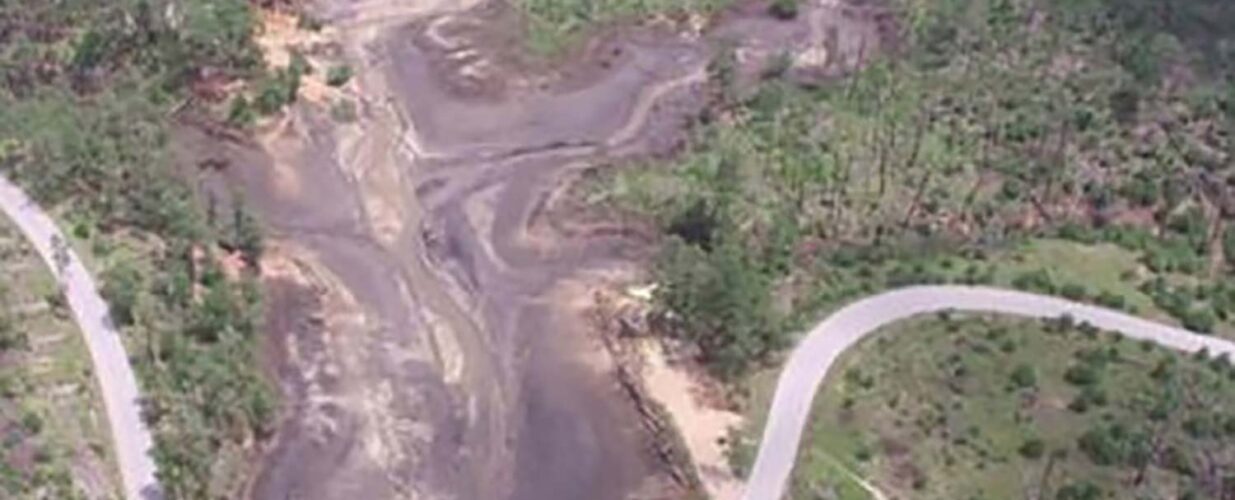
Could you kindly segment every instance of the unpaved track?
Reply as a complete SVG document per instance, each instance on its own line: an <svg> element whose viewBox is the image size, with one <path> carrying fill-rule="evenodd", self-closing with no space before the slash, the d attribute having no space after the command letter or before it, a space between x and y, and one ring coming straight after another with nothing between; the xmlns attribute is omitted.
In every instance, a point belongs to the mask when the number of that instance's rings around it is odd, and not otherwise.
<svg viewBox="0 0 1235 500"><path fill-rule="evenodd" d="M920 286L895 290L866 298L842 308L814 327L794 350L779 379L756 460L743 495L745 500L775 500L781 498L795 461L802 433L811 409L811 401L832 365L841 353L884 326L918 315L949 310L980 313L993 313L1035 318L1055 318L1068 315L1078 322L1086 322L1101 329L1116 332L1133 339L1151 341L1166 347L1191 353L1205 348L1214 355L1235 355L1235 343L1146 320L1106 308L1078 303L1059 298L994 288L958 286Z"/></svg>
<svg viewBox="0 0 1235 500"><path fill-rule="evenodd" d="M111 322L108 307L101 297L92 278L72 248L64 247L60 250L53 246L53 240L67 242L51 218L19 188L0 175L0 209L15 222L59 281L89 350L95 375L101 389L124 489L125 498L129 500L150 500L160 497L155 474L155 464L151 454L153 447L150 432L141 416L138 386L118 331Z"/></svg>

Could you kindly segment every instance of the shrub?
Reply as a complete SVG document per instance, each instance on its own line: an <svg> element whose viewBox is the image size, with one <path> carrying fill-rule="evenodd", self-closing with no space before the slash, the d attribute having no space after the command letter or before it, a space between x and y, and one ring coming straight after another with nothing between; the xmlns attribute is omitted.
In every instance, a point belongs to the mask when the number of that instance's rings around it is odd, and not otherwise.
<svg viewBox="0 0 1235 500"><path fill-rule="evenodd" d="M347 65L339 65L333 66L327 71L326 79L326 83L333 87L339 87L344 85L350 80L353 75L351 67Z"/></svg>
<svg viewBox="0 0 1235 500"><path fill-rule="evenodd" d="M1035 387L1037 383L1036 373L1032 367L1026 364L1020 364L1011 372L1010 379L1014 387L1021 389Z"/></svg>
<svg viewBox="0 0 1235 500"><path fill-rule="evenodd" d="M1099 379L1099 375L1097 369L1089 364L1074 364L1065 371L1064 378L1068 383L1078 386L1089 386L1097 383Z"/></svg>
<svg viewBox="0 0 1235 500"><path fill-rule="evenodd" d="M790 20L797 17L799 8L797 0L773 0L769 7L769 13L778 19L785 20Z"/></svg>
<svg viewBox="0 0 1235 500"><path fill-rule="evenodd" d="M1124 296L1110 291L1102 291L1096 296L1095 301L1100 305L1113 309L1123 310L1128 306Z"/></svg>
<svg viewBox="0 0 1235 500"><path fill-rule="evenodd" d="M244 95L239 95L232 100L227 118L227 122L229 126L241 128L251 125L256 119L256 114L249 100Z"/></svg>
<svg viewBox="0 0 1235 500"><path fill-rule="evenodd" d="M1104 427L1099 427L1088 430L1078 439L1078 447L1095 465L1108 466L1121 464L1134 465L1142 464L1149 458L1150 450L1149 440L1144 434L1130 431L1120 424L1114 424Z"/></svg>
<svg viewBox="0 0 1235 500"><path fill-rule="evenodd" d="M1015 288L1025 290L1051 294L1055 293L1056 288L1049 274L1046 270L1039 269L1039 270L1025 272L1018 275L1013 279L1012 284Z"/></svg>
<svg viewBox="0 0 1235 500"><path fill-rule="evenodd" d="M1217 321L1212 309L1208 307L1195 307L1187 310L1180 320L1184 327L1190 330L1201 333L1211 333Z"/></svg>
<svg viewBox="0 0 1235 500"><path fill-rule="evenodd" d="M1104 406L1109 402L1105 391L1100 388L1090 386L1086 386L1081 391L1069 404L1068 408L1077 413L1084 413L1092 407L1100 407Z"/></svg>
<svg viewBox="0 0 1235 500"><path fill-rule="evenodd" d="M144 280L140 272L130 263L126 260L121 260L106 270L103 276L103 284L101 293L107 301L112 319L120 326L127 326L133 324L134 320L133 312L140 299Z"/></svg>
<svg viewBox="0 0 1235 500"><path fill-rule="evenodd" d="M1044 455L1045 449L1045 444L1043 440L1035 437L1025 440L1018 449L1018 453L1023 457L1028 459L1035 460L1040 458Z"/></svg>
<svg viewBox="0 0 1235 500"><path fill-rule="evenodd" d="M1083 286L1075 283L1070 283L1063 285L1060 289L1060 294L1069 299L1078 301L1083 300L1088 296L1087 292Z"/></svg>
<svg viewBox="0 0 1235 500"><path fill-rule="evenodd" d="M1057 491L1055 498L1057 500L1098 500L1104 497L1101 489L1089 482L1067 484Z"/></svg>

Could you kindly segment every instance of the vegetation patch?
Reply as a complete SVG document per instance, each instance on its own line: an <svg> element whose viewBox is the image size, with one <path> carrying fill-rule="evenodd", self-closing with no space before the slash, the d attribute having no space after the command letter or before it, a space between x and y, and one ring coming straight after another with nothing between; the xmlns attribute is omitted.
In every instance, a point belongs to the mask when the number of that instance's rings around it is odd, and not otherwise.
<svg viewBox="0 0 1235 500"><path fill-rule="evenodd" d="M253 82L254 97L232 107L232 122L247 122L249 103L267 113L293 99L298 78L310 68L295 63L283 70L267 73L252 42L254 11L245 0L203 0L191 2L123 0L104 2L37 1L0 3L0 169L27 188L43 206L63 215L74 237L94 254L87 259L99 275L114 317L123 331L142 386L145 416L154 431L159 477L169 498L224 498L236 496L244 473L234 462L270 431L274 393L260 374L255 358L256 326L261 308L255 270L263 246L257 222L239 205L225 209L198 202L182 175L194 167L175 164L167 146L171 120L178 112L224 120L220 108L232 83ZM239 273L224 274L221 261L238 262Z"/></svg>
<svg viewBox="0 0 1235 500"><path fill-rule="evenodd" d="M842 79L806 89L772 77L749 92L734 92L724 53L709 70L713 101L682 158L669 165L630 169L617 175L593 196L644 214L658 223L669 239L657 270L662 284L657 298L679 327L676 332L701 344L704 357L721 375L736 375L792 340L783 336L849 299L895 286L947 282L1013 286L1173 320L1197 331L1221 333L1232 329L1231 253L1235 251L1235 231L1227 229L1227 215L1235 212L1235 141L1234 87L1228 80L1230 53L1201 48L1228 47L1232 34L1207 20L1235 20L1235 14L1223 1L1191 0L1175 4L1174 16L1159 16L1154 3L1135 0L1060 2L1044 0L891 1L901 20L903 48ZM717 304L746 304L734 310Z"/></svg>
<svg viewBox="0 0 1235 500"><path fill-rule="evenodd" d="M864 492L852 491L850 474L857 474L890 496L920 498L1047 498L1070 499L1129 498L1220 498L1235 467L1235 372L1227 360L1187 355L1058 321L1038 321L960 316L942 316L899 323L863 341L834 365L824 390L816 398L812 418L792 480L793 498L817 498L841 491L839 498L869 498Z"/></svg>
<svg viewBox="0 0 1235 500"><path fill-rule="evenodd" d="M0 285L0 432L4 437L0 447L0 497L19 499L53 498L60 499L109 498L120 496L120 484L113 453L110 431L88 352L57 284L39 256L6 218L0 221L0 269L6 278Z"/></svg>

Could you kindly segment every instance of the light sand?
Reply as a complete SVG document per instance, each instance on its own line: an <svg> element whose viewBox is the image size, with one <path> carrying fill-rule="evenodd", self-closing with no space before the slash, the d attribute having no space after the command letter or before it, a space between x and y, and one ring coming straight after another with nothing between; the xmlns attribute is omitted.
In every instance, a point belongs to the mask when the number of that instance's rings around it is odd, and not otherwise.
<svg viewBox="0 0 1235 500"><path fill-rule="evenodd" d="M711 498L719 500L735 499L739 497L742 484L731 472L722 440L729 434L730 430L742 424L742 415L710 405L702 396L702 385L697 380L698 376L681 367L670 364L667 354L657 339L641 339L640 346L645 363L643 373L646 388L650 396L664 406L685 442L695 464L699 476Z"/></svg>

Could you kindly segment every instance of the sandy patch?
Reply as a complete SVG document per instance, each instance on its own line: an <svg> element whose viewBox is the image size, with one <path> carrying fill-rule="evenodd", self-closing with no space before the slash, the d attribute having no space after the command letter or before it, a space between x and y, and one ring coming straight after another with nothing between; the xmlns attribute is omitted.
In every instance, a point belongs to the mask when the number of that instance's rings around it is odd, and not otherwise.
<svg viewBox="0 0 1235 500"><path fill-rule="evenodd" d="M301 179L294 165L303 143L301 139L293 129L293 121L290 116L281 115L272 122L263 124L257 132L256 140L268 154L270 158L269 164L271 168L268 173L274 191L287 199L296 199L301 195L302 187Z"/></svg>
<svg viewBox="0 0 1235 500"><path fill-rule="evenodd" d="M315 31L301 28L297 16L290 13L262 9L259 13L259 29L254 41L262 53L268 67L275 68L285 68L290 65L293 54L297 53L304 57L314 69L311 73L302 77L297 94L297 98L319 105L335 102L344 97L347 86L337 88L327 85L325 81L331 62L319 56L323 47L331 46L337 34L332 27L327 26Z"/></svg>
<svg viewBox="0 0 1235 500"><path fill-rule="evenodd" d="M398 137L390 131L396 127L393 117L380 110L369 119L361 120L357 126L339 130L337 134L339 141L338 164L343 171L355 180L362 194L360 198L371 232L379 242L390 246L396 241L404 229L404 221L409 219L404 202L406 194L398 157L400 152L397 146Z"/></svg>
<svg viewBox="0 0 1235 500"><path fill-rule="evenodd" d="M742 484L730 471L723 441L731 429L742 424L743 420L740 414L713 406L703 397L701 384L696 381L695 375L680 367L671 364L667 354L657 339L640 339L639 344L644 360L643 375L648 394L665 408L686 444L694 462L701 481L710 497L719 500L739 499Z"/></svg>

